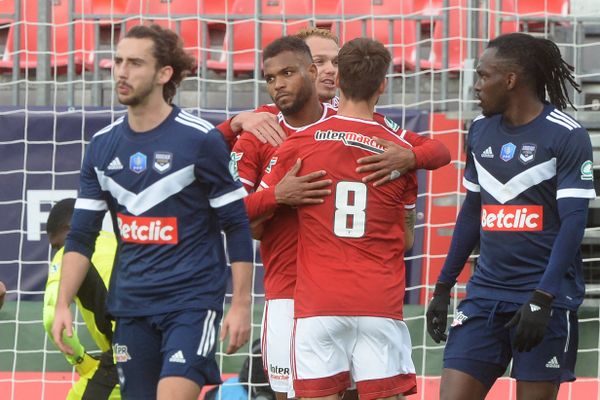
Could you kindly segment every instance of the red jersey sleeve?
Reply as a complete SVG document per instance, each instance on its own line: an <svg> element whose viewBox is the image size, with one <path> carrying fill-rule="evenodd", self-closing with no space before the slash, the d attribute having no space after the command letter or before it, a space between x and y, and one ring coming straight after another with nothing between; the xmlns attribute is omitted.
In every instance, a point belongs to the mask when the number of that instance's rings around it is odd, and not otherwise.
<svg viewBox="0 0 600 400"><path fill-rule="evenodd" d="M236 160L238 173L241 181L248 192L253 192L258 186L262 173L262 169L264 164L264 160L262 160L258 140L250 133L244 132L235 144L232 151L231 158Z"/></svg>
<svg viewBox="0 0 600 400"><path fill-rule="evenodd" d="M407 173L404 177L405 181L405 185L403 194L401 200L405 208L414 208L417 200L418 190L418 183L416 173L414 171Z"/></svg>
<svg viewBox="0 0 600 400"><path fill-rule="evenodd" d="M414 132L405 130L400 136L413 146L412 150L415 155L416 163L416 169L424 169L433 170L441 167L449 163L451 159L449 151L444 144L437 140L428 138L426 136L420 135Z"/></svg>

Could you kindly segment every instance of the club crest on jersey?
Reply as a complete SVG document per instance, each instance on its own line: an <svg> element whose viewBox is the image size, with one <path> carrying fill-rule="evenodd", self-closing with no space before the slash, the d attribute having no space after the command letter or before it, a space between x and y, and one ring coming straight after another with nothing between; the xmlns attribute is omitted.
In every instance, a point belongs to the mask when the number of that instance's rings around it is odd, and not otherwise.
<svg viewBox="0 0 600 400"><path fill-rule="evenodd" d="M147 156L140 152L138 152L130 156L129 165L129 169L134 172L138 174L139 174L146 170L147 168Z"/></svg>
<svg viewBox="0 0 600 400"><path fill-rule="evenodd" d="M587 160L582 164L580 169L581 173L581 180L593 180L593 165L591 160Z"/></svg>
<svg viewBox="0 0 600 400"><path fill-rule="evenodd" d="M173 155L169 152L155 152L154 155L153 169L159 173L164 173L171 169Z"/></svg>
<svg viewBox="0 0 600 400"><path fill-rule="evenodd" d="M237 163L242 157L243 153L230 152L230 156L229 167L229 171L231 175L234 180L239 180L239 175Z"/></svg>
<svg viewBox="0 0 600 400"><path fill-rule="evenodd" d="M358 148L375 153L379 154L384 152L384 148L375 142L373 138L357 133L353 132L336 131L330 130L325 131L317 130L314 135L314 139L317 141L341 141L344 145Z"/></svg>
<svg viewBox="0 0 600 400"><path fill-rule="evenodd" d="M519 161L524 164L527 164L534 160L537 145L529 143L526 143L521 146L521 148L519 156Z"/></svg>
<svg viewBox="0 0 600 400"><path fill-rule="evenodd" d="M501 152L500 157L503 161L507 162L511 160L514 156L516 148L514 144L509 142L509 143L504 144L501 149Z"/></svg>

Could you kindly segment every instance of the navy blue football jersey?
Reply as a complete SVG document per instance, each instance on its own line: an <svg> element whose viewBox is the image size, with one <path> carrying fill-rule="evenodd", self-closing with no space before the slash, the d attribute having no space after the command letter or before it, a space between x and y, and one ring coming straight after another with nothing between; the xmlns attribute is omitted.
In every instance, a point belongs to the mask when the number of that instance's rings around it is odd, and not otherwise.
<svg viewBox="0 0 600 400"><path fill-rule="evenodd" d="M155 129L141 133L131 131L126 115L95 134L87 148L81 171L80 188L65 251L77 251L89 257L93 239L100 228L104 213L109 209L118 228L119 250L109 290L108 311L115 316L144 316L191 308L221 309L228 275L220 227L235 225L239 221L230 221L231 215L222 211L236 201L243 210L242 199L247 193L231 171L229 152L221 135L209 122L174 107L169 116Z"/></svg>
<svg viewBox="0 0 600 400"><path fill-rule="evenodd" d="M480 257L473 275L467 287L468 296L486 298L518 303L525 303L539 283L548 263L560 225L557 203L558 199L574 198L593 199L595 195L592 170L592 148L588 133L576 120L546 103L543 112L534 120L523 126L511 128L502 123L502 115L497 115L486 118L482 116L475 119L469 131L467 142L467 162L463 182L468 191L480 192L481 199ZM579 251L568 267L563 280L555 285L560 288L553 305L562 308L576 309L582 301L584 293L581 256Z"/></svg>

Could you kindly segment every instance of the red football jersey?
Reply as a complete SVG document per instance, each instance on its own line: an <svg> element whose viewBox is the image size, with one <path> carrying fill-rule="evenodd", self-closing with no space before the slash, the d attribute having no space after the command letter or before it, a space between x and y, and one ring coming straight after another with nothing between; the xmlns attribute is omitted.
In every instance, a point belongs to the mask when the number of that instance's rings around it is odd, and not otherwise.
<svg viewBox="0 0 600 400"><path fill-rule="evenodd" d="M286 206L278 206L273 216L265 224L260 246L261 256L265 267L264 286L266 299L293 298L294 289L296 281L297 225L297 217L296 210ZM277 149L266 143L261 143L255 136L248 132L244 132L233 147L232 156L237 162L238 174L246 189L251 193L257 189L264 173L270 171L277 159L272 157ZM279 123L289 137L299 129L289 126L280 112L278 116ZM320 120L336 114L336 110L328 104L323 104L323 113ZM251 208L254 194L250 194L245 200L247 208Z"/></svg>
<svg viewBox="0 0 600 400"><path fill-rule="evenodd" d="M360 182L364 174L355 173L356 159L384 150L371 139L375 136L410 147L402 138L375 121L334 116L296 133L283 144L277 154L277 162L270 173L264 175L262 185L266 187L278 182L299 157L303 160L300 175L323 169L327 171L327 178L332 180L332 195L325 198L324 204L298 207L299 228L297 261L298 275L295 294L295 317L326 315L376 316L401 319L405 286L404 253L404 207L411 207L407 202L416 199L417 188L415 173L409 173L385 185L377 187Z"/></svg>

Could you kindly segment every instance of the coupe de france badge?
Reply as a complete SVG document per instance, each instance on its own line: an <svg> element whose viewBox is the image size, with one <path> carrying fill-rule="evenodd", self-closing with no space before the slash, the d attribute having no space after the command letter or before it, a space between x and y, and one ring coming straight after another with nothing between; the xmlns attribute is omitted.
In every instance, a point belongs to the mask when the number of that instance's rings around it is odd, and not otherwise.
<svg viewBox="0 0 600 400"><path fill-rule="evenodd" d="M519 161L523 163L523 164L527 164L532 161L533 161L535 156L536 150L536 144L527 143L522 145L521 150L519 156Z"/></svg>
<svg viewBox="0 0 600 400"><path fill-rule="evenodd" d="M147 156L140 152L138 152L130 156L129 162L129 166L130 170L138 174L139 174L146 170L147 166Z"/></svg>
<svg viewBox="0 0 600 400"><path fill-rule="evenodd" d="M500 156L501 159L506 162L510 161L514 156L516 148L514 144L509 142L509 143L504 144L501 149Z"/></svg>
<svg viewBox="0 0 600 400"><path fill-rule="evenodd" d="M167 171L171 168L172 164L172 157L173 159L172 153L168 152L155 152L154 155L153 169L159 173L163 173Z"/></svg>

